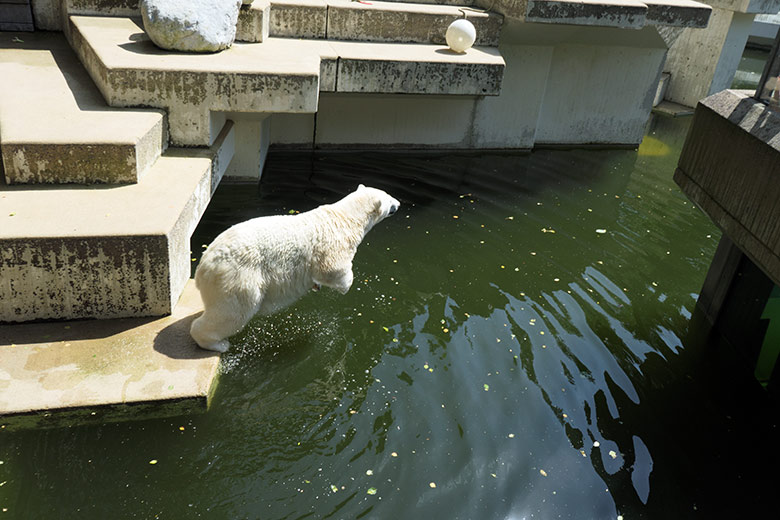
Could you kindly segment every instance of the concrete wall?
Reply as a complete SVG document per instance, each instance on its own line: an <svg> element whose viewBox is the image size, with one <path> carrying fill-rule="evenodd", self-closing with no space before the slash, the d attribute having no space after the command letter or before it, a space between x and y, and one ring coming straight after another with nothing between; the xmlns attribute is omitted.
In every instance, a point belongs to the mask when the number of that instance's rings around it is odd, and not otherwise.
<svg viewBox="0 0 780 520"><path fill-rule="evenodd" d="M278 114L271 117L271 144L305 147L384 146L420 148L496 148L529 149L538 144L587 144L592 143L639 144L651 108L667 47L653 27L637 30L532 24L508 20L503 30L499 50L507 63L500 96L459 96L321 94L318 112L315 116Z"/></svg>
<svg viewBox="0 0 780 520"><path fill-rule="evenodd" d="M664 71L671 73L671 80L666 95L666 99L692 108L702 98L729 87L734 77L749 34L754 15L714 7L708 28L703 30L697 29L683 29L678 37L670 47Z"/></svg>

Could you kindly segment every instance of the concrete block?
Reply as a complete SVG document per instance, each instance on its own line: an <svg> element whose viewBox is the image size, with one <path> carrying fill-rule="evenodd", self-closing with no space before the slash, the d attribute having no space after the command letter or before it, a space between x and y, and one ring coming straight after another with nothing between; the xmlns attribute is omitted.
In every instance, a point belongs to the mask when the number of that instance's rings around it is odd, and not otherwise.
<svg viewBox="0 0 780 520"><path fill-rule="evenodd" d="M243 4L240 10L237 23L236 36L236 41L261 43L269 37L270 19L270 0L257 0L250 4Z"/></svg>
<svg viewBox="0 0 780 520"><path fill-rule="evenodd" d="M200 55L172 54L159 49L151 43L136 22L127 18L71 17L73 46L110 106L151 106L168 109L170 133L173 144L183 146L207 146L214 142L215 136L211 129L212 112L315 112L317 107L320 61L318 54L305 51L306 42L277 43L265 42L261 45L236 43L229 49L217 54Z"/></svg>
<svg viewBox="0 0 780 520"><path fill-rule="evenodd" d="M198 348L188 334L190 323L203 307L194 283L190 282L171 315L157 320L141 319L93 320L64 323L45 323L0 325L0 423L6 430L70 426L174 416L206 411L216 386L219 355Z"/></svg>
<svg viewBox="0 0 780 520"><path fill-rule="evenodd" d="M707 27L712 9L709 5L689 0L641 0L647 7L647 24L667 26L701 28Z"/></svg>
<svg viewBox="0 0 780 520"><path fill-rule="evenodd" d="M27 183L133 183L138 181L168 145L163 113L156 110L121 109L109 108L61 34L39 32L25 37L23 43L10 44L11 34L0 34L0 145L6 180L10 184Z"/></svg>
<svg viewBox="0 0 780 520"><path fill-rule="evenodd" d="M366 4L344 0L328 0L328 22L327 35L329 39L386 42L445 43L446 28L454 21L465 16L476 27L477 37L476 46L497 46L503 18L501 15L446 5L431 5L376 2Z"/></svg>
<svg viewBox="0 0 780 520"><path fill-rule="evenodd" d="M560 0L528 0L528 5L525 17L526 22L586 25L637 29L645 26L647 8L644 3L633 0L584 0L580 1Z"/></svg>
<svg viewBox="0 0 780 520"><path fill-rule="evenodd" d="M683 190L743 252L771 278L775 284L780 284L780 184L780 117L766 106L743 91L725 90L702 100L696 108L693 121L683 148L675 175L675 180Z"/></svg>
<svg viewBox="0 0 780 520"><path fill-rule="evenodd" d="M621 36L630 37L630 44L601 45L601 41L615 32L625 32L609 28L583 28L577 38L592 33L591 44L583 44L575 38L555 46L553 57L536 135L536 144L591 144L600 143L637 145L641 142L646 121L651 109L666 52L665 44L653 27L649 27Z"/></svg>
<svg viewBox="0 0 780 520"><path fill-rule="evenodd" d="M322 39L326 38L328 8L326 0L282 0L278 1L274 0L271 7L270 18L270 35L276 37L299 38L313 38Z"/></svg>
<svg viewBox="0 0 780 520"><path fill-rule="evenodd" d="M231 140L232 125L227 125L211 150L170 150L156 162L146 177L136 184L97 189L88 187L65 190L21 190L6 186L0 193L4 206L11 210L0 214L0 322L16 322L45 319L108 318L163 315L171 312L190 274L189 238L210 199L214 170L220 161L225 168L226 157L216 161L223 143Z"/></svg>
<svg viewBox="0 0 780 520"><path fill-rule="evenodd" d="M332 46L339 56L336 92L428 94L482 95L499 95L505 64L497 49L489 47L473 48L462 54L458 54L436 45L409 45L388 43L332 42Z"/></svg>

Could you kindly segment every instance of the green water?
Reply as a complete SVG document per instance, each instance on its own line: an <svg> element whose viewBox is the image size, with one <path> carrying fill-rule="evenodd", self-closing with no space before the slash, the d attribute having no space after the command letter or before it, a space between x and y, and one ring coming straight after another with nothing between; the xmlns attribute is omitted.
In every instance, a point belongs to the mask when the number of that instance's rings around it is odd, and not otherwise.
<svg viewBox="0 0 780 520"><path fill-rule="evenodd" d="M687 324L720 234L670 180L690 119L656 119L639 150L539 151L532 154L408 155L389 153L271 155L261 185L222 185L192 240L194 254L230 224L254 216L308 209L337 199L360 182L386 190L403 202L398 213L371 231L355 256L355 284L345 297L326 290L311 294L283 313L251 322L223 358L222 373L211 411L197 416L57 430L0 433L0 517L27 519L73 518L256 519L344 518L417 519L539 519L730 518L773 511L777 478L762 475L777 464L775 421L739 363L724 367Z"/></svg>

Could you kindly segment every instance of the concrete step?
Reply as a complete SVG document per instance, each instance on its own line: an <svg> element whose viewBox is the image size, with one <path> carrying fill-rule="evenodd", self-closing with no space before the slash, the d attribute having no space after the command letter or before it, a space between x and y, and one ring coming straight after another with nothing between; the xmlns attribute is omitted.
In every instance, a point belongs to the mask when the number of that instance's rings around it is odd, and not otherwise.
<svg viewBox="0 0 780 520"><path fill-rule="evenodd" d="M350 0L273 0L270 12L270 35L278 37L305 38L357 41L409 43L429 43L444 44L446 29L456 19L465 17L473 23L476 29L478 46L497 46L503 19L501 15L472 7L434 4L376 1L357 2Z"/></svg>
<svg viewBox="0 0 780 520"><path fill-rule="evenodd" d="M34 320L155 316L170 314L191 273L190 237L233 155L235 142L232 122L228 122L211 148L189 149L168 149L138 183L118 186L62 186L57 189L40 186L0 186L0 322L20 322Z"/></svg>
<svg viewBox="0 0 780 520"><path fill-rule="evenodd" d="M638 29L647 25L659 25L683 27L702 28L707 26L712 9L709 5L691 0L476 0L479 5L489 5L490 9L507 17L527 22L540 23L595 26Z"/></svg>
<svg viewBox="0 0 780 520"><path fill-rule="evenodd" d="M216 385L219 354L198 348L189 335L189 324L203 308L198 292L191 280L187 285L172 315L157 319L134 318L6 325L0 325L0 409L0 428L7 430L27 428L58 427L181 415L206 410Z"/></svg>
<svg viewBox="0 0 780 520"><path fill-rule="evenodd" d="M167 145L163 112L158 110L120 109L108 107L64 37L58 33L0 33L0 147L6 182L10 184L26 183L136 183L158 158Z"/></svg>
<svg viewBox="0 0 780 520"><path fill-rule="evenodd" d="M72 16L70 20L71 43L110 106L152 106L167 109L171 139L175 145L200 146L212 144L215 129L220 127L226 113L315 113L317 109L319 91L456 95L499 95L505 64L497 49L490 47L473 48L462 54L453 53L441 45L352 42L269 38L261 44L239 43L220 53L204 55L165 52L159 49L149 40L138 23L130 18Z"/></svg>
<svg viewBox="0 0 780 520"><path fill-rule="evenodd" d="M278 112L315 112L317 104L320 61L315 53L296 53L294 48L283 54L269 51L266 44L235 43L230 49L214 54L194 54L169 52L159 49L150 41L137 20L121 17L71 16L70 24L71 43L110 106L151 106L167 110L171 141L178 146L207 146L212 144L225 118L212 121L211 112L273 113Z"/></svg>

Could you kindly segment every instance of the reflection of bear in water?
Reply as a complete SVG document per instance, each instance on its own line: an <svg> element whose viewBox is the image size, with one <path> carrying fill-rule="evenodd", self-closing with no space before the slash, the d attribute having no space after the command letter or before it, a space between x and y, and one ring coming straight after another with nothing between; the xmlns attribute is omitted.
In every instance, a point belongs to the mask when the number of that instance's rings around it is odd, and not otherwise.
<svg viewBox="0 0 780 520"><path fill-rule="evenodd" d="M223 352L230 348L226 338L240 331L255 314L270 314L293 303L314 287L322 285L346 294L353 282L352 261L358 246L367 232L377 223L396 212L401 203L383 191L361 185L358 189L337 202L297 215L283 215L256 218L233 226L219 235L206 250L196 271L195 280L204 304L204 313L191 324L191 335L201 348Z"/></svg>

